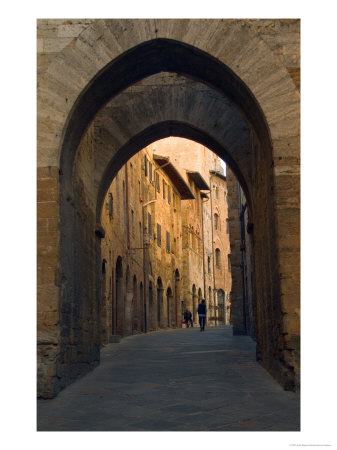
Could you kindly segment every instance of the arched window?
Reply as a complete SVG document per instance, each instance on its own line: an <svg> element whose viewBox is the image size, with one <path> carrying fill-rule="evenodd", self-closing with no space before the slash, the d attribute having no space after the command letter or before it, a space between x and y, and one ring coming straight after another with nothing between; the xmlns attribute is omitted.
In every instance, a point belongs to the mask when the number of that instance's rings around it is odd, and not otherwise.
<svg viewBox="0 0 337 450"><path fill-rule="evenodd" d="M217 230L218 230L219 224L219 216L216 212L214 215L214 229Z"/></svg>
<svg viewBox="0 0 337 450"><path fill-rule="evenodd" d="M130 183L131 187L133 187L134 181L134 167L132 163L130 161Z"/></svg>
<svg viewBox="0 0 337 450"><path fill-rule="evenodd" d="M215 251L216 265L217 268L220 268L221 266L221 257L220 250L218 247Z"/></svg>

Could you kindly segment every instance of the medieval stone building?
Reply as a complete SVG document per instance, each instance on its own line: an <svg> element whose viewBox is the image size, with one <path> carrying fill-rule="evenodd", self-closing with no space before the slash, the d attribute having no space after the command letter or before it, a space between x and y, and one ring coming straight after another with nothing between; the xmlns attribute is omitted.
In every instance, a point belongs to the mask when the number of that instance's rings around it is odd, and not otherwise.
<svg viewBox="0 0 337 450"><path fill-rule="evenodd" d="M173 136L192 140L210 149L223 159L239 181L246 199L252 260L251 270L257 354L262 365L287 389L298 389L300 373L295 356L299 350L300 320L299 309L300 275L299 266L300 244L299 228L300 210L299 198L300 124L299 116L300 20L162 19L83 19L38 19L37 128L37 257L38 394L46 398L54 396L65 386L99 364L101 339L109 333L101 328L102 314L105 322L114 317L114 328L123 326L109 310L109 289L119 288L119 279L125 282L124 328L141 330L141 281L145 292L149 291L131 258L126 265L125 254L101 255L101 242L109 233L102 224L102 217L109 221L109 210L105 209L111 183L118 173L120 194L119 214L130 229L123 238L133 255L140 251L139 210L147 217L157 203L142 206L132 198L135 217L123 218L124 198L133 172L137 192L136 164L132 169L129 163L136 153L161 139ZM171 281L164 285L162 275L152 266L152 293L161 292L171 306L171 296L185 269L174 262L166 268ZM231 304L233 331L244 332L242 302L238 305L233 259ZM164 251L152 238L152 246L162 258L172 260L172 253L166 253L166 233L173 237L178 224L163 223L161 229ZM189 233L196 243L202 227L196 221ZM211 191L221 177L214 175L211 181L203 176ZM153 199L154 189L150 184L142 205ZM196 188L202 180L191 172L189 178ZM132 298L138 298L137 313L132 314ZM210 278L205 285L216 300ZM162 177L169 182L162 158ZM158 220L155 216L152 222L156 236ZM157 308L157 319L163 320L162 311ZM195 251L191 259L198 260L200 252ZM126 324L125 317L133 316L133 322ZM198 298L199 283L195 283L195 294ZM193 193L193 187L186 178L185 183ZM204 197L203 207L211 202ZM110 205L113 214L117 205ZM226 285L218 288L226 292Z"/></svg>
<svg viewBox="0 0 337 450"><path fill-rule="evenodd" d="M221 173L220 160L215 154L199 144L181 138L168 138L156 142L137 153L120 170L111 184L104 199L101 221L105 234L101 240L102 276L101 335L102 343L116 340L116 336L122 336L165 328L181 326L184 310L191 309L194 322L197 322L197 306L202 298L206 299L209 309L210 325L217 323L219 303L223 320L225 284L228 298L230 287L226 254L219 259L218 249L229 252L229 236L224 229L227 212L226 198L215 208L221 220L213 221L212 204L209 185L203 177L220 176L222 191L226 190L225 178ZM189 171L184 168L186 154L189 156ZM216 271L213 270L216 258ZM219 234L222 225L223 233Z"/></svg>

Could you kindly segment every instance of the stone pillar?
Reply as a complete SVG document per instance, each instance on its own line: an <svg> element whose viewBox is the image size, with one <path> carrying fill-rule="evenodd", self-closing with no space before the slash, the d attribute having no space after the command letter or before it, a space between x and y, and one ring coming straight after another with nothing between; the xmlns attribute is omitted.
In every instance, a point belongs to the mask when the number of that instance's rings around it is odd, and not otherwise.
<svg viewBox="0 0 337 450"><path fill-rule="evenodd" d="M244 317L243 299L244 297L242 277L242 270L240 266L240 223L238 205L238 183L231 170L227 166L226 171L228 194L227 193L229 224L230 246L231 249L230 258L232 281L231 299L230 322L233 328L233 335L239 335L246 334L246 329Z"/></svg>
<svg viewBox="0 0 337 450"><path fill-rule="evenodd" d="M299 159L289 155L275 158L274 166L275 183L276 223L276 230L279 248L279 263L281 298L281 305L283 320L283 340L284 350L283 354L285 366L291 368L294 373L295 388L298 389L300 384L300 172Z"/></svg>
<svg viewBox="0 0 337 450"><path fill-rule="evenodd" d="M37 172L37 293L37 360L38 364L37 389L39 397L50 398L55 395L55 380L57 369L57 360L60 349L59 310L59 289L57 276L58 266L58 230L59 200L58 177L59 171L57 167L38 167Z"/></svg>

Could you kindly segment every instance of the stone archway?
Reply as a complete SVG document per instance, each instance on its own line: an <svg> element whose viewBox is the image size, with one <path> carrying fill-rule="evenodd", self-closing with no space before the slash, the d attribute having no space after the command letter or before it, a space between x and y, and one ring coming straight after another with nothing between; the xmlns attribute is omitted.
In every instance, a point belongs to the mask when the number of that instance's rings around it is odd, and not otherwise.
<svg viewBox="0 0 337 450"><path fill-rule="evenodd" d="M72 341L66 325L89 315L94 318L84 340L87 344L86 356L89 363L96 360L99 342L96 318L100 299L99 278L99 240L104 233L98 221L105 186L129 157L149 142L170 135L183 136L203 143L225 159L241 182L250 204L250 217L254 226L254 257L263 262L255 273L257 296L260 300L258 315L258 351L263 364L285 385L294 383L294 356L287 348L296 342L297 299L291 301L299 290L288 288L298 281L298 275L292 268L298 258L298 168L298 93L291 77L259 35L248 30L248 26L224 21L156 21L157 33L153 34L153 21L138 22L137 27L144 25L142 37L135 31L134 21L97 20L92 23L66 48L61 51L39 78L38 99L39 108L38 133L39 180L52 180L59 192L59 202L51 199L52 216L61 218L53 236L57 257L53 263L57 274L52 301L60 315L59 325L49 330L48 338L39 337L41 355L45 353L49 343L48 358L42 358L39 392L44 396L53 396L71 377L72 367L79 367L76 353L70 350L76 348L76 341ZM188 93L192 91L185 85L186 101L178 107L179 121L174 115L161 121L145 114L144 121L125 121L114 137L112 158L102 165L98 178L87 162L94 157L95 127L92 121L96 115L111 98L116 98L136 82L163 71L188 77L205 86L205 92L228 99L219 110L216 105L211 116L208 107L203 108L197 103L189 110ZM160 100L146 94L145 99L158 110L174 113ZM232 112L237 119L225 127L218 120L224 110ZM52 223L41 209L39 237L43 235L43 223ZM215 31L211 40L206 38L205 30L211 28ZM52 364L60 377L46 374ZM285 189L284 176L294 181L289 189ZM240 154L235 151L236 142L242 143ZM49 111L53 111L53 119L46 125ZM179 89L175 89L172 98L177 98ZM76 266L76 261L85 261L81 267ZM187 32L181 33L182 22ZM280 280L280 267L285 277ZM85 315L77 315L80 307ZM289 265L289 254L294 262ZM44 287L39 293L43 299Z"/></svg>

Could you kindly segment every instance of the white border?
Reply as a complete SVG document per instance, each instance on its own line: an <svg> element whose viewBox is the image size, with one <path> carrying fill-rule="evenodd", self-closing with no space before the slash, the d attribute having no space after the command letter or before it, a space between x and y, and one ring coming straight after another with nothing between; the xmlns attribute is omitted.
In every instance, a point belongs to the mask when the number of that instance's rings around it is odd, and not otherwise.
<svg viewBox="0 0 337 450"><path fill-rule="evenodd" d="M183 447L200 449L214 445L232 450L262 449L275 450L288 449L290 444L304 445L331 444L336 449L336 336L336 230L336 102L336 41L336 4L333 0L316 2L284 1L280 2L246 1L166 2L166 7L153 2L114 2L85 1L73 2L59 0L55 2L10 2L2 11L1 37L2 61L1 78L2 94L1 122L3 126L1 190L2 219L1 223L2 255L1 261L2 287L1 355L2 359L1 383L3 390L1 405L2 419L0 446L7 450L35 450L111 448L121 445L126 449L134 445L139 449ZM298 433L164 433L80 433L35 433L35 309L36 281L35 262L36 244L35 235L36 189L35 185L36 147L35 35L37 18L55 18L59 17L113 17L150 18L301 18L302 26L302 289L302 370L302 431Z"/></svg>

